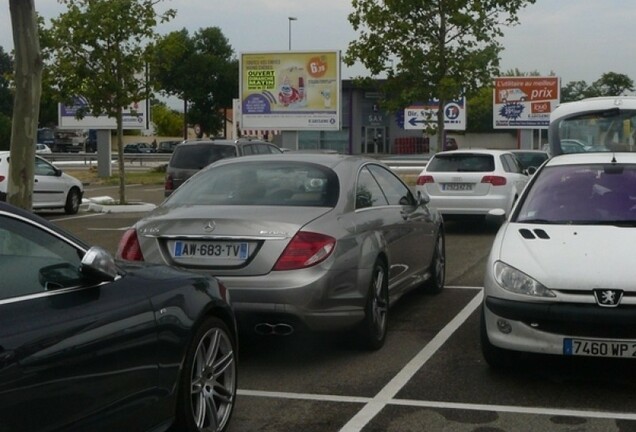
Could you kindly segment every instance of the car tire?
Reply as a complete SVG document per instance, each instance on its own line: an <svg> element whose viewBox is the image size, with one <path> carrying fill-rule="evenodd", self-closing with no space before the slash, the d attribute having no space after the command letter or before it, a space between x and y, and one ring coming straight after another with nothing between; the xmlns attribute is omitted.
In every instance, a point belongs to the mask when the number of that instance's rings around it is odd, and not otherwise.
<svg viewBox="0 0 636 432"><path fill-rule="evenodd" d="M484 310L485 306L482 306L480 325L480 338L482 354L486 362L491 368L499 370L512 368L515 364L517 359L517 352L501 348L494 345L490 342L487 332L485 320L485 312Z"/></svg>
<svg viewBox="0 0 636 432"><path fill-rule="evenodd" d="M176 419L174 430L189 432L210 431L221 432L228 429L236 398L237 386L237 373L236 344L235 337L223 321L214 317L208 317L200 324L193 337L187 350L179 383Z"/></svg>
<svg viewBox="0 0 636 432"><path fill-rule="evenodd" d="M445 279L446 262L445 249L445 235L442 227L440 229L435 244L433 256L428 270L431 272L431 276L423 285L423 292L430 294L437 294L441 293L444 287Z"/></svg>
<svg viewBox="0 0 636 432"><path fill-rule="evenodd" d="M78 213L81 202L81 194L79 190L75 187L70 189L66 199L66 201L64 209L66 214L74 214Z"/></svg>
<svg viewBox="0 0 636 432"><path fill-rule="evenodd" d="M383 260L378 259L374 265L365 308L365 317L363 322L361 323L359 331L363 348L371 350L379 350L384 344L388 328L389 295L388 292L388 276L387 267Z"/></svg>

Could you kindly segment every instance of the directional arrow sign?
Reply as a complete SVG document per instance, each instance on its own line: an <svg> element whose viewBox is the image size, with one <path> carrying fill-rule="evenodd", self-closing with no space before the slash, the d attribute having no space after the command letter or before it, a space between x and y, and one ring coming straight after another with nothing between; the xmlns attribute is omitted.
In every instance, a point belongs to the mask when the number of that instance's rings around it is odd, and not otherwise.
<svg viewBox="0 0 636 432"><path fill-rule="evenodd" d="M413 108L415 107L411 107L404 110L404 129L417 129L422 130L426 128L426 124L435 119L435 111L421 107Z"/></svg>

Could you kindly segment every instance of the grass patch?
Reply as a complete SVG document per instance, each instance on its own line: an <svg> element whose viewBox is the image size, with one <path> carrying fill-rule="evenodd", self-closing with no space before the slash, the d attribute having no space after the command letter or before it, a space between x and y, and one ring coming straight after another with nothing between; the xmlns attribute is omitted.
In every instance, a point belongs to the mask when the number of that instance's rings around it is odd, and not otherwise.
<svg viewBox="0 0 636 432"><path fill-rule="evenodd" d="M119 185L119 173L113 170L113 174L109 177L99 177L97 168L92 167L88 169L64 169L64 172L76 178L85 184L114 186ZM165 180L165 167L159 167L144 171L131 171L125 173L126 184L136 184L163 185Z"/></svg>

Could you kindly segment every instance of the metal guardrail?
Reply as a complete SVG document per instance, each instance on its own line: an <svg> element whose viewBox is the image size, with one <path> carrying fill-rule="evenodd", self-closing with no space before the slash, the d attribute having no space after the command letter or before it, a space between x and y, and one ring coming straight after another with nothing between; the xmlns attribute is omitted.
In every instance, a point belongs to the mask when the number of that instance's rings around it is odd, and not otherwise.
<svg viewBox="0 0 636 432"><path fill-rule="evenodd" d="M430 157L427 153L421 155L380 157L377 159L399 174L419 174L427 163ZM171 153L124 153L124 163L141 166L147 166L151 168L164 163L167 164L171 156ZM97 153L62 153L40 154L38 155L52 162L81 162L88 167L97 165ZM117 154L112 154L112 160L117 162Z"/></svg>

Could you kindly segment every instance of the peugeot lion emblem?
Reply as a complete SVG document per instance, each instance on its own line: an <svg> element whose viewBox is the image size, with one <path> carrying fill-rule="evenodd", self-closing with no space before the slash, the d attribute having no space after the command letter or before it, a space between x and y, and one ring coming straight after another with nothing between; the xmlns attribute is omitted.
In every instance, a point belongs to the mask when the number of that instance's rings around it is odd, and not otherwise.
<svg viewBox="0 0 636 432"><path fill-rule="evenodd" d="M605 289L595 289L594 294L596 301L599 306L606 307L614 307L618 306L622 298L623 294L623 290Z"/></svg>
<svg viewBox="0 0 636 432"><path fill-rule="evenodd" d="M214 231L214 230L216 227L216 225L214 221L210 220L211 221L208 221L206 225L203 227L204 231L209 232L207 233Z"/></svg>

